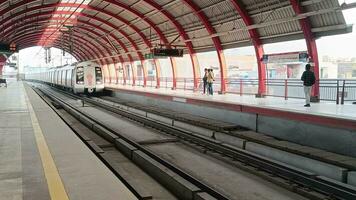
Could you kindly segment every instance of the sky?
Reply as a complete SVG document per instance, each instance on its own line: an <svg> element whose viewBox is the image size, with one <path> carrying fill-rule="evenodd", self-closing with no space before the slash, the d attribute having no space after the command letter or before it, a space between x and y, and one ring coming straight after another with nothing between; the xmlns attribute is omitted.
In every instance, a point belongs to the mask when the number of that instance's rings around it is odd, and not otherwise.
<svg viewBox="0 0 356 200"><path fill-rule="evenodd" d="M317 40L317 44L319 55L319 57L326 55L333 57L340 57L345 58L356 57L356 8L343 11L344 16L347 24L354 24L352 33L333 36L323 37ZM45 66L44 57L44 52L43 48L39 47L34 47L26 49L20 51L20 70L22 70L24 66L28 65L34 67ZM285 42L281 43L269 44L264 45L265 53L281 53L281 48L287 52L296 51L305 51L306 47L305 40L296 40L298 41ZM245 48L234 49L225 51L227 54L246 55L251 55L255 53L253 47L243 47ZM60 57L61 53L58 49L52 51L52 56L55 61L54 66L60 65ZM356 2L356 0L339 0L340 4L345 2L348 3ZM65 64L66 60L62 59L62 64Z"/></svg>
<svg viewBox="0 0 356 200"><path fill-rule="evenodd" d="M59 49L55 48L51 48L51 54L52 62L47 64L45 62L45 52L44 48L37 46L36 47L32 47L24 49L19 52L19 64L20 72L23 70L24 66L39 67L50 67L59 66L67 64L71 64L72 62L76 62L76 59L69 54L66 53L66 55L62 57L62 51Z"/></svg>

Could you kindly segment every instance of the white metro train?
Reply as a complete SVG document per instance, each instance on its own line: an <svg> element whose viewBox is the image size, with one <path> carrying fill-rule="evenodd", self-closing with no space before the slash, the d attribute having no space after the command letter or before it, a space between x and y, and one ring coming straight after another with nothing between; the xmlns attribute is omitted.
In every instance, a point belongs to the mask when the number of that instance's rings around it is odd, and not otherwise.
<svg viewBox="0 0 356 200"><path fill-rule="evenodd" d="M103 91L104 87L104 79L101 67L97 63L86 61L88 62L83 62L61 67L52 68L45 72L34 73L26 74L26 80L34 81L38 81L47 83L51 85L59 87L73 91L75 93L92 93L99 92Z"/></svg>

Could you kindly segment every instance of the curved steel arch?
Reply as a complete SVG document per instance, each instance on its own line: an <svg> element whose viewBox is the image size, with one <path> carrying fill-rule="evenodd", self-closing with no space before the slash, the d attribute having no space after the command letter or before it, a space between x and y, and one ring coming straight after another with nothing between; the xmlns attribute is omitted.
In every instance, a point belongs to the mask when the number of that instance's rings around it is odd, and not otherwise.
<svg viewBox="0 0 356 200"><path fill-rule="evenodd" d="M132 9L126 5L120 3L115 1L106 1L108 2L118 6L127 10L134 14L150 25L156 32L159 36L161 40L163 40L165 44L167 44L167 40L165 38L164 34L157 28L153 22L146 18L140 13L139 12ZM175 79L175 74L176 68L175 64L174 59L171 59L172 69L173 75L174 81ZM193 66L196 66L197 60L196 58L192 57L192 60ZM192 49L189 45L188 48L189 50ZM179 31L181 32L184 31L183 29ZM173 21L175 21L174 19L173 17ZM22 2L21 6L23 4ZM14 7L16 7L15 5ZM190 52L192 52L191 50ZM175 80L174 82L175 84ZM194 72L194 69L193 70Z"/></svg>
<svg viewBox="0 0 356 200"><path fill-rule="evenodd" d="M90 32L96 35L97 36L99 36L98 33L86 28L82 27L78 27L78 28L85 29L85 30ZM109 55L113 56L112 54L106 45L105 43L103 46L103 47ZM30 18L33 17L37 17L42 15L36 14L34 15L28 16L26 16ZM101 53L101 54L104 58L105 56L105 55L102 51ZM92 38L90 39L94 39L94 40L96 39L88 35L85 35ZM103 30L104 30L104 29L96 27L93 28L97 28ZM43 13L41 14L45 15L48 13ZM35 21L39 21L38 18L37 20L33 20ZM47 18L49 19L44 19L47 20L52 18ZM99 48L97 49L100 51L101 51ZM18 19L21 20L21 18ZM84 20L83 23L85 22L86 23ZM90 25L92 24L87 24ZM105 61L108 62L110 61ZM59 17L58 19L60 19ZM94 44L93 46L95 46Z"/></svg>
<svg viewBox="0 0 356 200"><path fill-rule="evenodd" d="M103 13L122 22L132 29L137 33L138 33L141 38L148 47L151 48L152 46L148 40L147 39L136 26L132 25L126 20L118 16L116 16L112 13L106 10L101 10L95 7L88 5L81 5L80 8L91 10L94 10L98 12ZM53 4L49 4L40 6L33 7L32 6L31 11L38 9L41 9L51 7L78 7L78 4L64 3L57 3ZM119 32L132 43L132 46L138 50L138 48L134 41L131 40L128 35L119 30L116 30ZM159 35L160 39L167 43L167 40L163 34L157 28L158 37ZM19 4L18 2L18 5L14 5L10 8L5 11L7 12L1 12L4 13L9 12L17 7L25 4L27 3L23 3ZM155 58L156 72L160 72L159 66L159 62ZM97 18L94 16L86 15L86 17L99 20L103 20L101 18ZM174 74L175 68L173 65L173 59L171 59L173 75L174 78ZM144 66L143 61L142 63L143 58L142 54L140 55L139 55L141 62L142 66ZM18 12L21 14L27 12L25 11L26 10ZM100 22L105 23L107 24L108 23L105 20ZM113 3L117 4L116 2L108 1L109 3ZM111 26L114 30L118 28L116 27ZM58 12L52 11L51 14L55 13L56 14ZM159 81L157 81L157 86L159 86ZM156 74L157 78L159 78L158 74ZM147 24L152 25L152 22ZM129 9L130 11L129 7L124 9ZM119 6L124 6L120 4ZM26 2L29 3L29 1ZM153 28L155 28L154 25Z"/></svg>
<svg viewBox="0 0 356 200"><path fill-rule="evenodd" d="M42 13L38 13L26 16L28 18L41 16L53 14L53 12L44 12ZM9 28L11 26L16 23L16 21L12 21L11 23L6 25L5 27L6 27L5 29ZM62 11L61 11L57 13L64 14L68 14L68 12ZM103 29L97 26L93 27L99 29L101 29L103 31L105 31L105 29ZM107 47L106 43L103 47L107 49L107 48L106 45ZM16 19L19 20L23 18L18 18L20 19ZM35 22L36 22L36 20L32 21ZM108 51L109 55L110 54L109 52L111 51ZM98 35L97 35L98 37L100 36ZM83 20L82 22L84 22Z"/></svg>
<svg viewBox="0 0 356 200"><path fill-rule="evenodd" d="M76 38L78 39L72 42L77 45L77 47L81 46L82 47L86 50L84 51L83 52L81 48L75 49L72 51L80 51L84 54L87 59L98 57L100 56L94 52L90 51L91 48L93 48L89 46L91 45L86 44L86 41L80 38ZM20 47L21 49L22 44L25 43L29 43L29 42L37 44L38 43L36 39L36 43L34 40L34 37L37 37L33 35L27 39L21 41ZM55 42L59 44L60 44L60 41L53 41ZM38 39L42 38L41 37L41 35L38 35ZM76 42L78 41L82 42L80 43ZM83 61L82 59L81 61Z"/></svg>
<svg viewBox="0 0 356 200"><path fill-rule="evenodd" d="M101 51L96 50L95 45L89 41L83 38L76 35L73 36L77 39L75 40L81 40L83 46L88 46L88 47L87 51L91 53L93 50L96 56L93 56L92 59L97 58L99 59L101 54L103 56L101 53L97 53ZM37 30L37 33L36 31L34 32L27 33L27 35L30 34L35 34L40 37L35 39L37 40L36 43L38 43L38 39L39 40L41 39L41 35L43 35L43 32L41 30ZM26 37L26 33L25 35L19 36L18 35L14 41L20 40Z"/></svg>
<svg viewBox="0 0 356 200"><path fill-rule="evenodd" d="M76 61L81 61L81 57L80 59L81 56L79 56L78 52L73 53L75 52L72 53L74 54L70 54L78 60ZM22 49L29 48L29 47L33 47L34 45L31 43L27 43L25 44L24 42L24 45ZM52 47L60 48L60 45L56 44ZM67 53L69 52L67 51L66 51Z"/></svg>
<svg viewBox="0 0 356 200"><path fill-rule="evenodd" d="M138 11L134 9L127 5L117 1L111 0L104 0L104 1L120 7L131 12L131 14L135 15L143 20L155 29L156 33L159 35L165 36L160 32L159 28L155 27L155 24L144 16ZM188 39L184 29L181 26L171 15L171 14L160 8L162 7L151 0L144 0L147 4L152 6L152 7L160 12L165 16L173 23L175 27L180 33L184 40ZM214 30L207 18L203 13L199 13L198 8L194 3L185 0L184 2L192 8L195 13L203 23L210 34L215 31ZM195 81L195 88L197 85L197 77L200 76L199 71L200 70L197 66L198 62L193 48L191 42L185 42L191 56ZM221 70L221 76L224 77L226 73L223 66L225 62L223 52L219 38L212 38L217 51ZM21 4L15 4L2 11L4 12L11 9L10 7L15 8L19 6L25 4L22 1ZM222 78L222 91L224 91L225 85L224 78ZM86 4L83 8L89 8ZM28 0L24 2L30 3L31 1ZM61 3L57 3L58 7ZM164 44L167 44L166 40ZM174 74L175 70L172 70ZM77 8L79 6L76 4Z"/></svg>
<svg viewBox="0 0 356 200"><path fill-rule="evenodd" d="M86 46L87 46L88 50L88 52L91 52L89 51L95 49L96 45L95 45L89 41L84 38L82 38L77 35L73 34L73 35L76 39L77 40L81 40L83 44L81 45ZM30 37L34 35L40 36L37 38L40 39L42 34L44 34L40 31L36 31L38 32L33 32L25 34L26 35L19 36L13 41L20 43L21 43L21 40L23 40L28 36ZM102 57L104 56L101 51L95 51L95 56L96 54L97 58L100 58L100 54Z"/></svg>
<svg viewBox="0 0 356 200"><path fill-rule="evenodd" d="M37 45L38 41L41 37L42 36L41 33L34 33L32 34L27 36L22 38L22 39L19 43L19 47L22 48L22 45L32 43L30 44ZM88 50L91 48L91 47L86 44L81 46L87 51L83 51L80 49L74 49L73 52L76 51L81 51L83 55L84 58L89 59L91 58L89 57L97 57ZM83 43L84 41L85 40L77 39ZM79 46L80 44L75 41L74 43L78 45ZM59 44L60 44L59 41L54 41Z"/></svg>
<svg viewBox="0 0 356 200"><path fill-rule="evenodd" d="M38 38L39 40L41 36L39 33L38 35L34 34L29 36L28 36L22 40L21 41L19 44L19 47L22 48L22 45L25 44L32 43L30 44L38 45ZM95 55L90 52L83 51L80 49L76 49L74 50L78 50L82 52L84 58L86 59L90 59L90 57L95 57ZM90 47L84 46L85 50L86 49ZM77 44L77 42L74 43ZM55 42L57 42L56 40Z"/></svg>
<svg viewBox="0 0 356 200"><path fill-rule="evenodd" d="M194 49L191 41L186 41L190 39L189 38L187 34L181 24L168 12L162 8L162 6L151 0L141 0L151 6L154 9L158 12L159 12L167 18L174 26L179 33L180 37L182 37L190 55L192 64L194 81L194 89L196 90L198 87L198 80L200 76L200 72L199 74L200 69L198 60ZM172 67L174 64L175 68L175 69L171 69L174 70L175 75L176 74L176 63L172 63ZM176 80L173 81L176 82Z"/></svg>
<svg viewBox="0 0 356 200"><path fill-rule="evenodd" d="M314 73L316 78L316 82L313 87L312 94L312 96L316 98L319 102L320 98L320 90L319 81L320 77L319 72L319 63L316 39L311 29L311 27L310 22L308 18L304 18L299 20L300 25L303 32L307 47L310 59L314 64L313 69L314 67ZM295 14L299 15L303 14L303 11L299 0L290 0L290 2L295 13Z"/></svg>
<svg viewBox="0 0 356 200"><path fill-rule="evenodd" d="M264 53L264 51L262 43L260 39L260 35L256 29L248 29L248 32L253 44L257 61L258 67L258 78L259 80L258 95L261 96L265 95L266 91L266 87L265 83L266 77L266 65L262 62L262 58ZM237 0L230 0L236 10L242 19L245 25L249 26L253 25L253 22L251 18L247 12L242 2Z"/></svg>
<svg viewBox="0 0 356 200"><path fill-rule="evenodd" d="M34 41L37 45L39 40L40 40L43 33L40 31L36 31L38 32L32 32L27 34L27 35L17 38L16 37L16 41L19 40L18 44L21 44L22 41L27 39L29 38ZM85 47L86 47L86 51L92 55L90 50L96 47L91 43L90 43L86 40L75 35L73 36L77 39L75 40L80 40L82 42L82 46ZM96 51L93 52L95 56L92 56L92 58L96 58L94 57L100 58L100 54Z"/></svg>
<svg viewBox="0 0 356 200"><path fill-rule="evenodd" d="M226 77L227 71L226 62L221 42L218 36L212 38L218 56L220 67L221 88L221 93L225 93L226 91ZM188 0L181 0L189 7L200 20L203 24L205 28L211 36L216 33L216 32L213 26L212 26L204 12L201 12L199 7L192 1Z"/></svg>

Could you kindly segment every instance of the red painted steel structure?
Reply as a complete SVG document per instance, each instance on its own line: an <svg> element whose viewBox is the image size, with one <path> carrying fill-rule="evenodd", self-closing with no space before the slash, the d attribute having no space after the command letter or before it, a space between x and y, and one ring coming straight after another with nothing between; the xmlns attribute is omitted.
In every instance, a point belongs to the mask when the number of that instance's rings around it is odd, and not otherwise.
<svg viewBox="0 0 356 200"><path fill-rule="evenodd" d="M220 73L221 85L220 92L225 94L226 90L226 86L227 70L225 58L220 40L218 37L212 37L213 42L216 49L220 67ZM192 10L198 17L203 24L206 30L208 31L209 35L212 35L216 33L215 29L213 27L206 16L194 2L189 0L182 0L185 4L189 6Z"/></svg>
<svg viewBox="0 0 356 200"><path fill-rule="evenodd" d="M314 71L316 79L316 83L313 87L312 94L312 96L318 99L319 99L319 63L317 47L316 43L316 39L313 34L311 28L310 22L308 18L304 18L299 20L306 42L307 47L310 58L312 63L314 63ZM301 4L300 6L300 1L296 0L290 0L291 3L294 11L297 15L302 14L303 14L303 10Z"/></svg>
<svg viewBox="0 0 356 200"><path fill-rule="evenodd" d="M266 78L266 66L262 61L262 57L264 53L263 45L262 44L258 31L255 29L249 29L248 31L253 45L255 49L256 58L258 66L258 78L259 80L258 95L263 96L266 92L266 86L265 82ZM246 10L244 4L243 6L242 1L234 0L230 0L236 10L243 20L246 26L250 26L254 24L251 18L248 14Z"/></svg>
<svg viewBox="0 0 356 200"><path fill-rule="evenodd" d="M152 0L144 0L142 1L146 3L153 8L158 12L159 12L167 18L174 26L178 32L180 36L184 41L191 59L193 71L194 85L194 89L198 89L198 83L200 75L199 73L200 69L197 57L191 41L185 41L190 39L189 38L189 37L185 31L182 26L170 13L165 10L158 4ZM174 74L173 79L173 83L175 89L176 86L176 65L174 61L171 61L172 65L172 70ZM145 17L143 15L139 14L141 17Z"/></svg>
<svg viewBox="0 0 356 200"><path fill-rule="evenodd" d="M137 26L133 24L129 21L112 12L89 5L83 5L76 3L59 3L44 4L44 2L37 6L27 6L37 1L29 0L23 0L13 4L9 4L6 8L0 11L0 16L4 16L11 13L9 17L0 19L0 27L2 31L6 33L4 37L12 36L16 30L18 32L14 35L19 38L20 44L23 40L22 38L30 28L23 23L32 17L35 19L30 22L43 22L44 26L48 20L39 18L46 15L63 14L67 15L72 14L77 17L89 18L89 21L78 19L78 23L89 25L96 30L86 30L88 35L81 38L85 41L94 40L101 38L105 35L111 36L124 52L132 66L134 61L132 53L126 45L113 32L119 33L129 44L134 50L143 68L144 74L144 86L147 82L145 64L143 56L137 42L133 38L132 34L129 34L113 24L109 21L112 17L124 24L137 34L149 50L152 48L152 44ZM191 41L186 31L176 18L162 6L153 0L143 0L139 2L144 3L158 13L167 18L178 32L187 49L191 59L193 70L194 88L198 88L198 82L200 75L200 69L195 50ZM198 18L211 37L219 60L221 85L221 92L225 92L226 88L226 64L221 43L219 36L215 36L216 31L203 11L194 1L186 0L182 0L178 3L184 3ZM314 64L314 69L317 79L317 83L313 89L313 96L319 97L319 64L315 39L311 29L309 18L304 18L299 20L303 32L305 37L309 54ZM168 40L157 24L155 23L141 11L136 10L134 7L117 0L102 0L112 6L119 7L149 26L157 35L159 39L165 46L170 47ZM247 29L255 50L258 66L259 87L258 94L263 96L266 92L266 87L265 82L266 72L265 65L260 61L264 52L262 43L257 29ZM101 65L115 63L117 58L122 66L126 60L123 57L112 52L113 48L107 38L104 38L104 42L99 40L104 49L97 49L93 48L95 57L90 56L90 58L100 58ZM253 20L248 14L242 1L234 0L229 0L242 19L246 26L253 26ZM79 8L98 12L92 15L81 13L73 13L69 11L62 11L54 10L47 12L42 12L44 9L62 7ZM299 0L289 0L297 16L303 14L303 10ZM176 88L177 66L175 59L171 58L170 61L172 69L173 84L173 88ZM31 45L38 44L40 39L42 44L48 42L36 36L26 38L26 45ZM159 62L156 58L154 62L156 68L157 86L160 87L160 75ZM91 23L91 19L104 24L112 29L112 31L102 28L98 25ZM52 35L53 32L46 28L41 31L43 35ZM83 55L83 52L76 52L77 56L87 59L89 54ZM106 16L109 20L104 20L96 15L99 13ZM19 31L13 27L21 23L24 25ZM22 11L12 13L18 8L25 5L26 6ZM0 0L0 5L4 5L7 0ZM27 11L35 14L27 15ZM18 16L25 14L27 16L20 17ZM104 33L101 36L97 31ZM89 33L94 36L88 37ZM135 82L134 76L132 81ZM55 43L55 40L50 41ZM42 11L37 13L35 11ZM8 30L9 28L15 30Z"/></svg>
<svg viewBox="0 0 356 200"><path fill-rule="evenodd" d="M0 54L0 75L2 75L3 66L4 66L7 59L6 58L6 57Z"/></svg>
<svg viewBox="0 0 356 200"><path fill-rule="evenodd" d="M93 10L105 14L122 22L139 34L142 39L149 48L153 48L151 44L148 40L139 30L136 26L132 25L126 20L108 11L99 9L88 5L82 5L70 3L56 3L54 4L50 4L34 7L29 8L31 9L26 10L16 13L16 15L20 15L29 11L31 11L49 8L62 7L78 7L84 9ZM145 66L143 62L144 59L137 46L129 36L122 31L120 31L118 27L100 18L93 16L88 15L81 13L74 13L73 16L82 16L99 21L107 25L117 31L127 39L131 44L137 52L141 62L141 66ZM56 14L70 14L73 12L67 11L46 12L51 15ZM9 12L19 6L15 4L10 7L2 12L0 13L5 13ZM120 45L125 51L126 54L128 51L126 47L124 47L123 43L114 36L116 42L120 44ZM162 32L156 30L161 40L166 41L168 40L165 37ZM156 71L158 73L160 72L158 60L155 59L155 63ZM130 55L129 58L131 64L134 61ZM158 88L160 83L159 78L157 82L157 86ZM144 74L147 74L147 70L144 68ZM156 78L161 75L156 73ZM10 19L6 19L2 21L5 22ZM106 31L106 34L110 35L110 33ZM172 68L176 69L175 68L172 63ZM24 4L22 1L20 5ZM15 16L13 15L10 17L12 18ZM130 8L124 8L130 10ZM151 21L149 24L153 24ZM96 28L99 26L93 26ZM173 78L175 75L173 72ZM143 81L146 82L146 79ZM27 1L27 3L29 2L31 1ZM39 13L42 15L43 13ZM176 70L171 70L174 71Z"/></svg>
<svg viewBox="0 0 356 200"><path fill-rule="evenodd" d="M49 4L30 8L31 11L39 9L43 9L53 7L78 7L83 9L94 10L101 13L105 14L122 22L139 34L142 39L149 48L153 48L151 44L147 39L139 30L136 26L132 25L126 20L108 11L99 9L88 5L82 5L71 3L57 3L53 4ZM176 83L176 65L175 60L171 57L172 72L173 80L173 86L175 89ZM15 9L19 6L32 2L30 1L22 2L15 4L1 12L3 14L11 11ZM125 5L120 3L111 1L106 2L112 3L130 11L136 14L140 14L136 11ZM162 32L158 28L154 28L162 41L165 43L169 43ZM135 43L129 38L121 31L117 27L109 26L118 31L127 38L134 47L136 51L138 50ZM142 15L137 15L145 21L150 25L156 27L151 21L147 19ZM157 69L159 65L158 60L155 59L154 61L156 68L156 73L160 72L160 69ZM144 60L142 55L139 55L141 63L144 67L143 59ZM97 20L102 20L102 19L95 17L87 15L87 16ZM16 14L22 14L30 10L26 10L26 9ZM54 12L51 14L58 14L58 11ZM157 82L157 87L159 87L159 79ZM148 72L144 69L145 75ZM157 78L161 74L156 74ZM9 19L5 19L7 20L4 20L5 22Z"/></svg>

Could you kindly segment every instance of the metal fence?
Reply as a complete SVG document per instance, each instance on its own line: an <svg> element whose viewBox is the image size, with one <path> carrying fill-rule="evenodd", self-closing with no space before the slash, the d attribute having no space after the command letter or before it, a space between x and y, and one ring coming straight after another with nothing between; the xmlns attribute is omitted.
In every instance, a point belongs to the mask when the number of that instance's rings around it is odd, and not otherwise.
<svg viewBox="0 0 356 200"><path fill-rule="evenodd" d="M342 104L346 101L356 101L356 80L350 79L320 79L319 82L320 94L319 99L325 101L334 101L338 104L340 103ZM265 81L266 87L266 96L282 97L286 99L291 98L304 98L304 93L303 84L301 80L295 79L270 79ZM258 79L228 79L226 83L227 83L227 93L233 93L242 95L251 94L257 94L258 90Z"/></svg>
<svg viewBox="0 0 356 200"><path fill-rule="evenodd" d="M356 102L356 80L352 79L320 79L319 82L320 94L319 99L323 101L333 101L338 104L342 104L345 102ZM304 98L304 91L302 82L298 79L269 79L265 80L266 88L266 96L281 97L286 99L291 98L300 99ZM229 78L225 80L226 84L226 92L241 95L254 95L258 93L258 87L259 83L258 79L245 79ZM194 78L177 77L177 85L176 89L183 90L194 90ZM160 77L160 87L165 88L173 88L173 79L170 77ZM157 83L157 79L154 77L148 77L146 85L148 87L156 87ZM216 78L213 85L215 93L220 90L221 82L220 78ZM199 78L197 91L203 92L203 82ZM136 85L144 86L142 77L137 77L136 81ZM124 84L123 80L119 78L115 83ZM126 80L126 84L132 84L132 80Z"/></svg>

